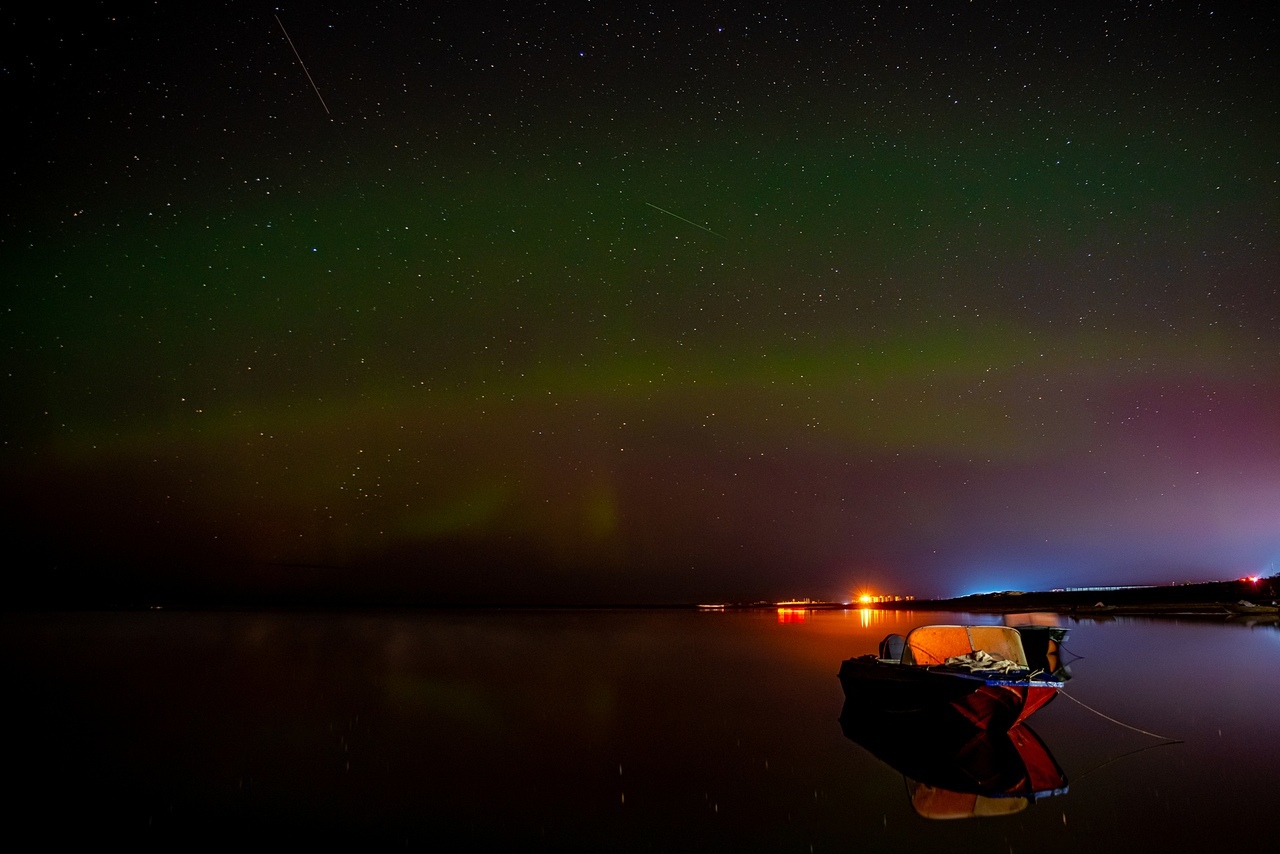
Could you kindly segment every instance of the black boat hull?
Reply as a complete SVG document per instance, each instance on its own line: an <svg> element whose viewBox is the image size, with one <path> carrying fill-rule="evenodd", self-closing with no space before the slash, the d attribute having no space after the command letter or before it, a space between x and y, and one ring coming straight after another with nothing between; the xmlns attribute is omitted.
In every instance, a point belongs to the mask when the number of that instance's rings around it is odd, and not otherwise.
<svg viewBox="0 0 1280 854"><path fill-rule="evenodd" d="M1022 721L1055 697L1061 682L1047 680L990 678L946 669L886 663L872 655L843 661L839 676L847 701L882 714L907 716L920 715L954 715L980 730L1004 731Z"/></svg>

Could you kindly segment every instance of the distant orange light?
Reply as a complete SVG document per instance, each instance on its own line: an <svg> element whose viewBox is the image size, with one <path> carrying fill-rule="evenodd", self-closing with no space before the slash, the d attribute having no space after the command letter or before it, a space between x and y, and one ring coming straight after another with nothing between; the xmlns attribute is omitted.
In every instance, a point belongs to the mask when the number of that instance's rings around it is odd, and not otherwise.
<svg viewBox="0 0 1280 854"><path fill-rule="evenodd" d="M869 594L863 594L858 597L859 604L869 604L873 601L873 597Z"/></svg>
<svg viewBox="0 0 1280 854"><path fill-rule="evenodd" d="M1255 575L1253 576L1248 576L1240 580L1247 581L1251 583L1258 583L1260 579L1260 576Z"/></svg>

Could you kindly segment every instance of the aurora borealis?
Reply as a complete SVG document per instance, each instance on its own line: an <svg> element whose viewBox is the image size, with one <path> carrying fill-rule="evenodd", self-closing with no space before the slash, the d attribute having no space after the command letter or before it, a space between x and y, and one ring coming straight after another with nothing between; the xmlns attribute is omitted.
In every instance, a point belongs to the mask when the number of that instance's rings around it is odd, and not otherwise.
<svg viewBox="0 0 1280 854"><path fill-rule="evenodd" d="M1280 272L1277 238L1276 14L1268 4L672 4L593 3L341 4L304 8L233 2L197 9L103 2L83 11L9 13L4 88L15 108L3 220L3 466L15 590L104 601L177 598L422 602L664 602L848 596L856 586L920 595L1226 577L1274 568L1280 556Z"/></svg>

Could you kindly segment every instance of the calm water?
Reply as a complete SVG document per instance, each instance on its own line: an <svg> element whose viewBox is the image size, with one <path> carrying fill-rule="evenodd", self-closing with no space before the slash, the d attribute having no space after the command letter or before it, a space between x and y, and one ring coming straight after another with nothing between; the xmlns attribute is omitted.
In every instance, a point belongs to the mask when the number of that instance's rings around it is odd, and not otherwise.
<svg viewBox="0 0 1280 854"><path fill-rule="evenodd" d="M385 844L608 850L1106 851L1217 850L1222 844L1274 846L1280 781L1280 740L1275 721L1280 688L1280 633L1274 625L1123 620L1069 623L1073 676L1066 693L1116 719L1184 743L1151 748L1160 740L1120 727L1062 696L1030 721L1068 777L1070 790L1009 816L936 822L916 815L903 775L843 735L838 721L844 697L835 675L842 658L873 651L883 635L929 622L995 622L998 618L929 613L811 612L796 622L771 613L559 612L308 614L163 612L6 616L2 628L9 797L2 811L13 838L155 841L176 844L345 837Z"/></svg>

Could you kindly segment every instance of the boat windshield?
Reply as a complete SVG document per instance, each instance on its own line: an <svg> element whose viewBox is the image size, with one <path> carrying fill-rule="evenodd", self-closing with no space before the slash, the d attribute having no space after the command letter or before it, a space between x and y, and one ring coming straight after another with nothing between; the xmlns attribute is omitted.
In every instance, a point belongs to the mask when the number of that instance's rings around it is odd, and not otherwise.
<svg viewBox="0 0 1280 854"><path fill-rule="evenodd" d="M942 665L948 658L967 656L979 651L986 653L997 659L1015 662L1020 667L1027 667L1027 661L1020 635L1016 629L1005 626L978 626L932 625L917 627L907 635L902 658L902 664L929 665Z"/></svg>

